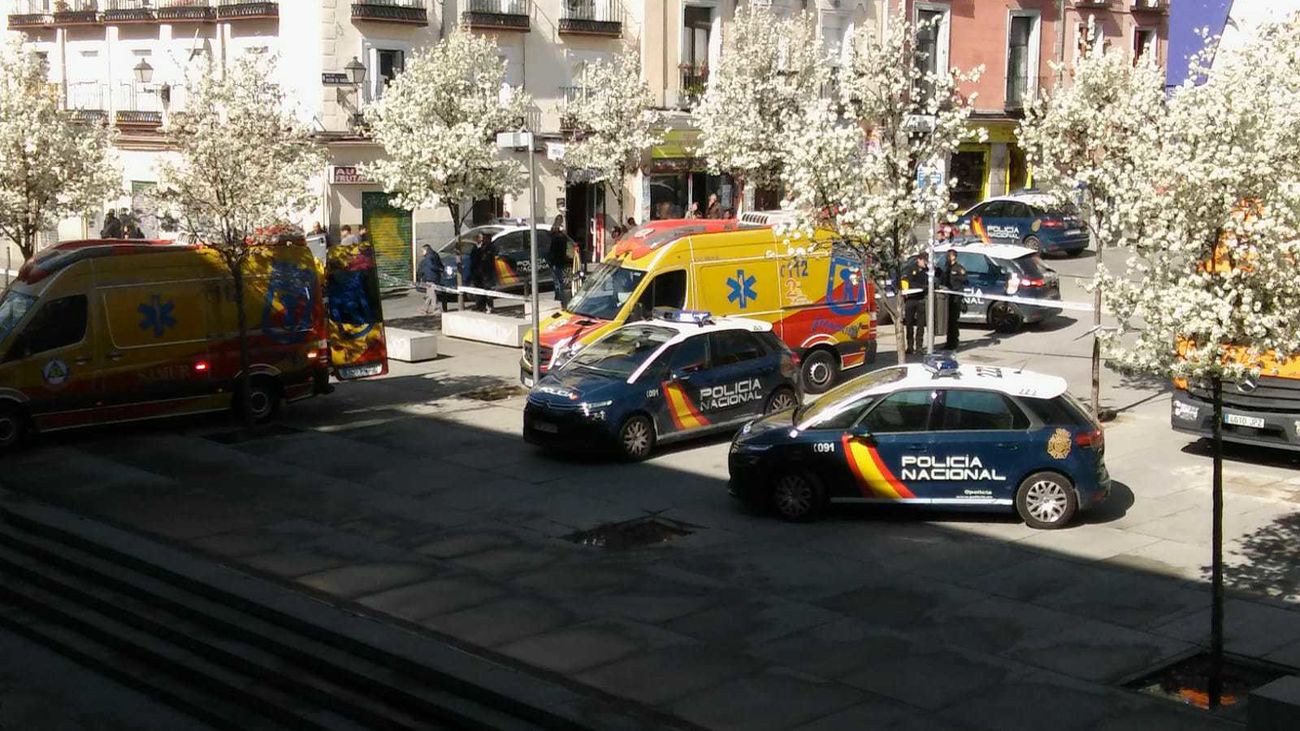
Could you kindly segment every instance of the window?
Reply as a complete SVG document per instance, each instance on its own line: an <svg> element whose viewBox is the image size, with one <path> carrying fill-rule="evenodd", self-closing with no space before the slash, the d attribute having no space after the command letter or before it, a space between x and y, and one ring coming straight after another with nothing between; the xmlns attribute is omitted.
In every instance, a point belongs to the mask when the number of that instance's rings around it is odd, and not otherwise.
<svg viewBox="0 0 1300 731"><path fill-rule="evenodd" d="M1087 22L1076 23L1076 51L1079 58L1091 52L1096 53L1103 51L1106 45L1105 35L1101 27L1094 23L1090 28Z"/></svg>
<svg viewBox="0 0 1300 731"><path fill-rule="evenodd" d="M1004 395L993 391L965 390L948 390L945 394L942 415L941 429L949 431L973 431L1026 429L1029 424L1023 412Z"/></svg>
<svg viewBox="0 0 1300 731"><path fill-rule="evenodd" d="M1020 202L1012 201L1004 202L1004 210L1003 217L1012 218L1025 218L1032 217L1033 213L1028 205Z"/></svg>
<svg viewBox="0 0 1300 731"><path fill-rule="evenodd" d="M395 49L373 49L370 84L373 99L381 98L387 87L404 69L405 51Z"/></svg>
<svg viewBox="0 0 1300 731"><path fill-rule="evenodd" d="M995 201L982 205L971 213L986 218L1002 218L1008 215L1006 204L1002 201Z"/></svg>
<svg viewBox="0 0 1300 731"><path fill-rule="evenodd" d="M958 252L958 261L967 271L968 275L980 275L987 274L992 270L988 259L984 255L971 252Z"/></svg>
<svg viewBox="0 0 1300 731"><path fill-rule="evenodd" d="M530 244L527 235L527 231L516 231L500 237L493 242L499 255L526 255L530 249Z"/></svg>
<svg viewBox="0 0 1300 731"><path fill-rule="evenodd" d="M683 269L659 274L650 282L638 301L638 307L645 308L645 315L649 316L655 307L668 307L676 309L683 308L686 290L686 273Z"/></svg>
<svg viewBox="0 0 1300 731"><path fill-rule="evenodd" d="M714 366L721 366L738 364L763 357L764 353L763 348L749 333L741 331L722 331L710 335L714 357Z"/></svg>
<svg viewBox="0 0 1300 731"><path fill-rule="evenodd" d="M915 64L919 70L927 74L938 74L940 69L939 62L939 47L941 27L945 13L938 10L917 9L917 31Z"/></svg>
<svg viewBox="0 0 1300 731"><path fill-rule="evenodd" d="M1021 404L1031 412L1046 426L1090 426L1089 417L1078 411L1064 395L1052 399L1026 398L1021 399Z"/></svg>
<svg viewBox="0 0 1300 731"><path fill-rule="evenodd" d="M677 345L669 360L670 372L680 374L688 373L704 369L707 365L707 338L703 336L697 336L686 339Z"/></svg>
<svg viewBox="0 0 1300 731"><path fill-rule="evenodd" d="M711 32L713 23L713 8L687 5L684 9L684 38L682 63L698 70L707 67Z"/></svg>
<svg viewBox="0 0 1300 731"><path fill-rule="evenodd" d="M867 408L875 401L877 397L871 396L854 401L826 414L821 420L811 425L811 429L846 430L852 427L859 419Z"/></svg>
<svg viewBox="0 0 1300 731"><path fill-rule="evenodd" d="M1137 28L1134 30L1133 49L1135 59L1141 59L1145 57L1149 51L1154 52L1156 48L1157 36L1156 30L1151 28Z"/></svg>
<svg viewBox="0 0 1300 731"><path fill-rule="evenodd" d="M937 392L929 390L908 390L893 393L883 399L868 413L863 422L868 431L874 434L927 431L931 404Z"/></svg>
<svg viewBox="0 0 1300 731"><path fill-rule="evenodd" d="M76 344L84 339L87 322L87 299L85 295L76 295L51 301L40 310L24 329L25 355L32 355Z"/></svg>
<svg viewBox="0 0 1300 731"><path fill-rule="evenodd" d="M1007 107L1018 108L1023 107L1036 89L1036 72L1038 61L1038 41L1037 37L1038 19L1037 15L1013 13L1010 17L1008 36L1006 103Z"/></svg>

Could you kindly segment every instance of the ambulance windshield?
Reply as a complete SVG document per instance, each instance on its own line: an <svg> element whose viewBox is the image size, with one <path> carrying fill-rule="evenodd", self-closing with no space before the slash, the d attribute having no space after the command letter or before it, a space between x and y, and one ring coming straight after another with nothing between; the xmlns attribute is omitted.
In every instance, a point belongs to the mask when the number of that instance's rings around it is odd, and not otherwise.
<svg viewBox="0 0 1300 731"><path fill-rule="evenodd" d="M645 275L644 271L623 268L614 263L604 263L597 267L587 279L582 288L576 293L571 301L568 309L575 314L605 320L613 320L636 289Z"/></svg>
<svg viewBox="0 0 1300 731"><path fill-rule="evenodd" d="M35 297L11 289L5 293L0 301L0 343L6 340L36 301Z"/></svg>

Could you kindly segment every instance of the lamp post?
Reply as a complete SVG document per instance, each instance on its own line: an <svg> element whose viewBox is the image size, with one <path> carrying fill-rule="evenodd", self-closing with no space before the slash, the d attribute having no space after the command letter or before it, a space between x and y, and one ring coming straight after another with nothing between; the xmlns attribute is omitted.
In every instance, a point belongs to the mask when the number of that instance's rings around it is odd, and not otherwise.
<svg viewBox="0 0 1300 731"><path fill-rule="evenodd" d="M360 62L355 55L343 69L350 83L356 91L356 104L353 115L352 124L354 130L358 125L361 114L360 110L363 86L366 80L368 71L365 65ZM346 104L346 98L343 94L343 90L339 89L339 102Z"/></svg>
<svg viewBox="0 0 1300 731"><path fill-rule="evenodd" d="M136 82L140 85L142 90L148 92L152 83L154 73L154 69L145 58L141 58L140 62L132 68ZM160 103L164 110L169 106L171 87L169 84L161 84L157 89L159 96Z"/></svg>
<svg viewBox="0 0 1300 731"><path fill-rule="evenodd" d="M532 379L534 387L540 379L540 323L538 283L537 279L538 263L537 235L535 209L536 187L534 134L530 131L499 133L497 137L497 147L503 149L516 149L526 144L528 151L529 189L528 220L529 218L531 303L532 317Z"/></svg>

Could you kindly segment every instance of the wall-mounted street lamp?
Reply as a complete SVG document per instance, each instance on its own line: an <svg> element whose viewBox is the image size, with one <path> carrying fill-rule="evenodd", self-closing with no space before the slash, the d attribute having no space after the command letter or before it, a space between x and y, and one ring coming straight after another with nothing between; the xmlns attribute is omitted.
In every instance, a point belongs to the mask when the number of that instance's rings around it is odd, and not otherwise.
<svg viewBox="0 0 1300 731"><path fill-rule="evenodd" d="M367 76L367 68L359 60L355 55L352 59L344 68L352 85L359 87L364 83Z"/></svg>
<svg viewBox="0 0 1300 731"><path fill-rule="evenodd" d="M145 91L149 91L154 75L154 69L145 58L141 58L140 62L132 68L136 81ZM169 105L171 88L170 84L163 84L157 88L162 105L165 107Z"/></svg>

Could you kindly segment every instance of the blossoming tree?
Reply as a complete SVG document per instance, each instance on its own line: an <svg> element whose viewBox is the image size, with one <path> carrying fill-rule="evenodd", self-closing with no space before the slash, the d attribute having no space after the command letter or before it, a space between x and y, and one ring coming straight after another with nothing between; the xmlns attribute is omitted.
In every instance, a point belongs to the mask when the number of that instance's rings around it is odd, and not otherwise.
<svg viewBox="0 0 1300 731"><path fill-rule="evenodd" d="M854 39L849 62L835 74L834 94L809 99L791 120L783 138L784 165L781 176L789 195L783 206L796 213L791 235L805 235L818 227L829 228L870 262L876 281L897 281L907 257L916 251L913 230L935 212L948 212L951 181L937 186L917 179L918 168L943 164L965 138L984 134L965 127L974 97L959 94L958 86L979 76L980 68L967 72L940 68L936 74L918 65L914 41L919 25L900 19L879 37L863 34ZM901 317L894 318L899 363L906 359ZM894 311L902 313L902 291L895 294Z"/></svg>
<svg viewBox="0 0 1300 731"><path fill-rule="evenodd" d="M500 155L495 142L495 133L521 127L529 101L528 96L505 86L505 61L499 57L493 40L458 29L432 48L414 53L405 70L390 83L380 101L365 107L365 117L376 141L384 147L386 158L363 167L391 194L395 204L410 209L446 205L457 236L461 233L463 205L477 198L519 192L523 169L518 163Z"/></svg>
<svg viewBox="0 0 1300 731"><path fill-rule="evenodd" d="M1103 353L1122 369L1174 379L1177 386L1197 390L1212 402L1212 414L1174 414L1193 423L1211 423L1213 436L1211 669L1208 686L1211 705L1217 705L1222 689L1223 618L1223 387L1258 377L1262 370L1300 355L1300 173L1300 55L1300 15L1283 24L1261 27L1255 40L1233 53L1221 52L1209 70L1212 48L1193 61L1193 78L1205 83L1180 87L1169 100L1164 136L1146 194L1154 199L1147 213L1155 217L1145 236L1134 242L1134 254L1124 271L1112 273L1103 268L1099 275L1103 300L1119 322L1119 330L1104 334Z"/></svg>
<svg viewBox="0 0 1300 731"><path fill-rule="evenodd" d="M38 232L55 227L60 219L93 211L121 192L121 174L112 150L114 131L105 124L80 120L61 107L57 88L48 82L44 60L23 48L21 36L0 44L0 235L15 242L25 260L35 255Z"/></svg>
<svg viewBox="0 0 1300 731"><path fill-rule="evenodd" d="M1164 104L1164 71L1149 57L1135 60L1127 49L1096 50L1079 56L1069 69L1070 84L1059 84L1053 93L1032 103L1017 132L1037 187L1043 189L1060 206L1079 204L1100 265L1105 248L1130 245L1145 237L1153 221L1150 167L1160 153ZM1100 414L1100 339L1093 335L1091 403L1095 414ZM1094 290L1094 333L1100 330L1102 293Z"/></svg>
<svg viewBox="0 0 1300 731"><path fill-rule="evenodd" d="M701 133L697 152L708 164L711 172L730 174L737 182L737 199L743 201L746 186L773 187L779 185L784 149L782 142L789 124L806 100L819 97L821 86L830 77L830 69L820 62L824 59L811 17L805 10L789 17L777 16L769 6L746 2L737 8L733 21L724 28L723 49L717 68L711 74L706 92L692 115Z"/></svg>
<svg viewBox="0 0 1300 731"><path fill-rule="evenodd" d="M226 70L209 64L188 81L185 103L169 115L162 131L176 151L175 158L165 157L158 164L160 183L154 195L179 220L182 230L194 241L210 247L219 254L232 279L240 342L239 400L247 423L253 418L249 396L249 357L245 297L245 265L261 244L272 243L264 230L313 206L316 199L309 182L323 172L325 157L308 130L287 106L283 93L272 81L272 66L254 57L245 57Z"/></svg>
<svg viewBox="0 0 1300 731"><path fill-rule="evenodd" d="M642 78L639 54L635 48L630 48L613 61L597 61L585 66L576 79L576 91L564 104L561 114L570 130L563 160L565 169L587 176L591 182L604 182L614 189L619 209L619 221L626 216L625 200L626 176L640 167L642 153L662 141L662 134L658 129L658 116L650 109L653 99L649 87Z"/></svg>

